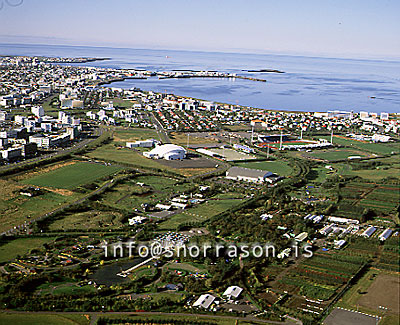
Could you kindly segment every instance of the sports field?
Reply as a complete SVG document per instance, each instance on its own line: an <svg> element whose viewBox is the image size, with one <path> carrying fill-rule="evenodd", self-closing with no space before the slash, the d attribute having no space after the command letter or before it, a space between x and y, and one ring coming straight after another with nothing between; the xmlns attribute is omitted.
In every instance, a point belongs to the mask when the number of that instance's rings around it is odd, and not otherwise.
<svg viewBox="0 0 400 325"><path fill-rule="evenodd" d="M335 161L347 159L350 157L354 156L358 156L362 158L368 157L369 155L359 150L347 149L343 148L341 149L336 149L320 150L309 153L310 156L314 158L330 161Z"/></svg>
<svg viewBox="0 0 400 325"><path fill-rule="evenodd" d="M113 166L105 166L104 164L83 162L76 162L76 163L68 165L46 173L24 180L23 183L28 184L45 187L50 187L64 189L73 189L81 185L90 183L98 179L113 174L123 169L121 167Z"/></svg>
<svg viewBox="0 0 400 325"><path fill-rule="evenodd" d="M282 176L287 176L291 174L292 172L292 168L286 163L282 161L259 161L255 162L246 162L238 163L235 165L242 167L253 169L256 169L268 171L275 173Z"/></svg>
<svg viewBox="0 0 400 325"><path fill-rule="evenodd" d="M138 140L143 140L151 138L153 138L157 140L160 140L158 133L153 129L135 128L119 128L115 130L113 137L114 137L114 141L119 142L132 142Z"/></svg>

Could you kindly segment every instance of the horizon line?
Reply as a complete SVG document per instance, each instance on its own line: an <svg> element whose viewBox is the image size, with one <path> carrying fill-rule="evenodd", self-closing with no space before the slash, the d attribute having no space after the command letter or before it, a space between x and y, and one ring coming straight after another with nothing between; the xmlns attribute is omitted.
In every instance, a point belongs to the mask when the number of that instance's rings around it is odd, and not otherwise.
<svg viewBox="0 0 400 325"><path fill-rule="evenodd" d="M94 45L60 44L38 43L28 43L6 42L0 42L0 45L38 46L48 46L71 47L103 48L112 49L146 50L159 51L169 51L192 52L209 53L232 54L259 55L268 55L283 56L298 57L319 58L330 59L349 60L372 61L387 61L400 62L400 57L390 56L365 57L349 56L334 56L333 54L323 53L318 54L314 53L296 52L281 52L261 50L254 49L253 51L248 49L240 49L210 50L190 49L168 48L146 47L138 46L140 47L131 47L119 45L112 46L110 45ZM0 54L1 55L8 55L6 54Z"/></svg>

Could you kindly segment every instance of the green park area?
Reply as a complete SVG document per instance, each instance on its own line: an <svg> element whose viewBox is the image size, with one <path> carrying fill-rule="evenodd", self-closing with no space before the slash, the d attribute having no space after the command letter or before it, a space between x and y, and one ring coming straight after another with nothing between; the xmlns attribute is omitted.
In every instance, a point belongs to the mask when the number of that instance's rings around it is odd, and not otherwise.
<svg viewBox="0 0 400 325"><path fill-rule="evenodd" d="M87 325L90 323L89 318L83 315L65 314L48 314L16 313L12 313L2 312L0 315L0 324L7 324L30 325L44 324L61 325Z"/></svg>
<svg viewBox="0 0 400 325"><path fill-rule="evenodd" d="M8 230L25 222L29 222L31 220L66 204L78 199L82 195L75 193L71 193L71 195L63 195L53 192L47 192L41 195L33 197L29 197L20 195L17 186L13 192L9 192L5 195L0 196L0 231ZM0 193L6 188L1 188ZM11 187L5 187L8 189Z"/></svg>
<svg viewBox="0 0 400 325"><path fill-rule="evenodd" d="M159 323L164 324L174 323L179 321L183 324L208 324L229 325L236 324L241 325L260 324L264 323L256 321L237 320L234 318L208 315L210 316L200 316L202 317L191 315L140 315L138 314L129 316L123 315L105 315L107 314L101 316L105 321L109 320L109 324L115 324L114 320L117 319L119 323L126 324L134 324L135 321L147 324L155 324Z"/></svg>
<svg viewBox="0 0 400 325"><path fill-rule="evenodd" d="M393 177L400 178L400 161L398 156L393 156L391 157L374 159L370 159L365 163L352 164L344 163L338 163L333 165L337 171L339 175L357 176L373 181L379 181L385 178L389 177Z"/></svg>
<svg viewBox="0 0 400 325"><path fill-rule="evenodd" d="M275 173L282 176L288 176L292 173L292 169L286 162L277 160L275 161L266 161L244 162L234 164L237 166L253 169L256 169L268 171Z"/></svg>
<svg viewBox="0 0 400 325"><path fill-rule="evenodd" d="M243 202L243 198L221 198L221 199L214 197L214 198L205 203L201 203L201 204L174 215L169 218L164 222L160 223L159 228L163 230L173 230L177 228L181 224L202 222L207 220L214 216L230 209L238 205Z"/></svg>
<svg viewBox="0 0 400 325"><path fill-rule="evenodd" d="M114 142L119 143L117 144L125 145L125 142L133 142L139 140L153 139L159 140L160 138L156 130L152 129L138 128L119 128L115 130L113 134L113 138Z"/></svg>
<svg viewBox="0 0 400 325"><path fill-rule="evenodd" d="M367 153L363 152L359 150L348 149L346 148L343 148L339 149L334 149L318 150L308 154L312 157L314 158L323 160L332 161L345 160L350 158L348 157L358 157L365 158L371 156Z"/></svg>
<svg viewBox="0 0 400 325"><path fill-rule="evenodd" d="M0 250L0 263L6 262L15 259L18 255L21 256L27 253L33 249L40 248L43 244L47 243L51 243L54 239L53 237L45 237L41 238L20 238L5 242L1 243Z"/></svg>
<svg viewBox="0 0 400 325"><path fill-rule="evenodd" d="M64 281L62 282L44 283L36 288L36 294L43 295L41 296L48 295L77 295L82 294L93 293L97 291L93 286L89 285L81 285L76 282Z"/></svg>
<svg viewBox="0 0 400 325"><path fill-rule="evenodd" d="M117 228L123 225L122 220L123 216L120 212L116 211L103 211L92 208L88 205L86 211L66 212L53 218L49 222L48 229L51 231L80 230L80 231L88 229L112 229Z"/></svg>
<svg viewBox="0 0 400 325"><path fill-rule="evenodd" d="M145 157L139 152L128 148L122 147L115 143L111 143L102 146L87 154L90 158L96 159L100 159L106 161L110 161L129 165L140 168L145 168L161 170L174 170L171 168L163 165L154 160Z"/></svg>
<svg viewBox="0 0 400 325"><path fill-rule="evenodd" d="M142 203L156 204L162 202L172 196L179 194L183 194L192 188L194 184L188 183L182 183L173 178L153 175L146 175L127 180L118 184L104 193L100 197L100 202L111 207L117 207L122 210L131 211L136 208L140 208ZM142 186L138 185L138 183L145 184Z"/></svg>
<svg viewBox="0 0 400 325"><path fill-rule="evenodd" d="M333 144L336 144L351 147L362 150L362 151L366 151L380 155L387 155L392 153L392 152L396 153L400 153L400 143L373 143L361 141L354 140L340 136L334 136L333 140ZM319 137L330 141L330 136L323 136Z"/></svg>
<svg viewBox="0 0 400 325"><path fill-rule="evenodd" d="M79 186L93 182L98 179L105 177L120 171L123 168L115 166L106 166L105 164L84 162L76 162L76 163L61 167L49 172L23 180L23 183L39 186L66 189L73 189Z"/></svg>

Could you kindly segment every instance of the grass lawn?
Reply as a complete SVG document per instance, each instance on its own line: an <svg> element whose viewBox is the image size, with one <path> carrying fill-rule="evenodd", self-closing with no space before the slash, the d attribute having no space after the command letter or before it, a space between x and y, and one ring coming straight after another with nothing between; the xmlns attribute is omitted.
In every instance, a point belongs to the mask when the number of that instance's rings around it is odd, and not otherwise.
<svg viewBox="0 0 400 325"><path fill-rule="evenodd" d="M143 140L147 139L152 138L159 140L160 140L158 133L153 129L137 128L117 128L114 132L114 141L119 142L121 142L121 144L125 145L124 141L125 142L133 142L137 140Z"/></svg>
<svg viewBox="0 0 400 325"><path fill-rule="evenodd" d="M75 325L73 324L81 325L85 325L90 323L89 319L82 315L73 315L61 314L55 315L41 314L39 313L35 314L29 313L15 314L3 312L0 315L0 324L7 324L30 325L46 324L59 325Z"/></svg>
<svg viewBox="0 0 400 325"><path fill-rule="evenodd" d="M135 208L139 208L142 203L151 203L156 204L163 201L170 196L178 193L182 194L189 190L194 185L190 183L177 184L177 180L173 178L168 177L145 175L147 176L140 176L117 185L103 194L101 197L101 202L110 206L117 206L118 208L130 211ZM136 182L143 182L146 186L142 187L138 186ZM150 191L140 194L139 190L145 191L146 189Z"/></svg>
<svg viewBox="0 0 400 325"><path fill-rule="evenodd" d="M159 163L155 160L147 158L143 156L139 153L131 149L127 148L122 148L120 149L112 143L96 149L88 154L86 155L95 159L102 159L108 161L113 161L119 163L130 164L142 168L147 168L173 171L174 169L163 165Z"/></svg>
<svg viewBox="0 0 400 325"><path fill-rule="evenodd" d="M207 273L207 269L203 266L195 266L191 264L187 263L177 263L171 262L166 265L166 269L169 270L181 270L194 273L199 272Z"/></svg>
<svg viewBox="0 0 400 325"><path fill-rule="evenodd" d="M112 101L114 106L117 107L127 108L131 108L133 104L133 101L129 100L125 100L121 98L107 98L107 101Z"/></svg>
<svg viewBox="0 0 400 325"><path fill-rule="evenodd" d="M82 195L74 193L71 195L62 195L53 192L49 192L42 195L31 198L17 194L10 198L0 196L0 231L11 229L13 227L31 219L42 215L55 209L65 204L78 199Z"/></svg>
<svg viewBox="0 0 400 325"><path fill-rule="evenodd" d="M189 138L189 144L205 144L216 143L219 141L216 139L212 136L200 136L190 135ZM189 133L184 133L172 132L169 136L173 143L180 145L186 146L187 144L188 138L187 134Z"/></svg>
<svg viewBox="0 0 400 325"><path fill-rule="evenodd" d="M23 255L27 253L32 249L36 248L40 248L44 243L50 243L55 239L52 237L44 237L42 238L21 238L13 240L0 246L0 263L9 261L15 259L17 255Z"/></svg>
<svg viewBox="0 0 400 325"><path fill-rule="evenodd" d="M197 322L202 322L200 323L209 322L210 324L229 325L236 324L241 325L262 324L262 323L255 321L248 322L239 318L236 323L236 320L232 318L228 319L222 317L212 316L213 315L203 317L184 315L186 316L176 315L148 315L138 314L130 317L122 315L108 315L106 314L101 316L108 319L118 318L116 319L126 319L126 323L134 323L135 321L144 320L148 323L160 321L165 321L169 320L174 321L179 320L188 324L197 324ZM173 310L170 311L173 312Z"/></svg>
<svg viewBox="0 0 400 325"><path fill-rule="evenodd" d="M243 202L243 199L224 199L220 200L212 200L207 203L203 203L193 208L184 211L184 212L174 215L165 221L159 224L159 229L174 229L181 224L188 222L202 222L239 204Z"/></svg>
<svg viewBox="0 0 400 325"><path fill-rule="evenodd" d="M111 166L107 166L98 163L76 162L76 163L65 166L41 175L24 180L23 183L46 187L51 187L65 189L72 189L84 184L90 183L98 179L115 173L121 170L121 167Z"/></svg>
<svg viewBox="0 0 400 325"><path fill-rule="evenodd" d="M71 214L67 214L62 217L55 220L49 226L49 230L65 230L80 229L78 230L87 229L102 229L117 228L123 225L120 220L122 214L118 212L113 211L109 211L89 210L91 211L82 212Z"/></svg>
<svg viewBox="0 0 400 325"><path fill-rule="evenodd" d="M379 160L386 164L383 166L378 166L377 168L365 169L353 170L351 165L342 163L332 165L338 170L338 175L344 175L357 176L373 181L379 181L384 178L389 177L395 177L400 178L400 165L399 161L400 157L398 156L388 158ZM375 161L373 160L369 160L370 162Z"/></svg>
<svg viewBox="0 0 400 325"><path fill-rule="evenodd" d="M386 315L379 323L379 325L398 325L399 323L399 315Z"/></svg>
<svg viewBox="0 0 400 325"><path fill-rule="evenodd" d="M291 174L292 172L292 168L286 163L282 161L258 161L256 162L250 162L236 163L237 166L254 169L257 169L269 171L277 174L283 176L287 176Z"/></svg>
<svg viewBox="0 0 400 325"><path fill-rule="evenodd" d="M369 155L361 151L357 150L350 149L346 149L342 148L344 149L335 149L321 150L315 151L309 154L311 156L315 158L320 159L331 161L342 160L347 159L352 156L368 157Z"/></svg>
<svg viewBox="0 0 400 325"><path fill-rule="evenodd" d="M136 178L135 179L135 183L139 182L143 183L148 186L152 187L155 191L160 191L172 186L177 182L176 179L168 177L163 177L157 176L147 175L145 176L140 176Z"/></svg>
<svg viewBox="0 0 400 325"><path fill-rule="evenodd" d="M88 285L80 286L76 283L72 283L60 282L58 283L46 283L41 285L37 288L37 292L41 294L42 295L76 295L96 292L96 289L92 286Z"/></svg>
<svg viewBox="0 0 400 325"><path fill-rule="evenodd" d="M357 149L364 150L377 154L390 154L393 152L400 153L400 143L375 143L363 142L342 137L338 136L334 136L333 143L346 146L350 146ZM326 139L330 142L330 136L321 136L320 138Z"/></svg>

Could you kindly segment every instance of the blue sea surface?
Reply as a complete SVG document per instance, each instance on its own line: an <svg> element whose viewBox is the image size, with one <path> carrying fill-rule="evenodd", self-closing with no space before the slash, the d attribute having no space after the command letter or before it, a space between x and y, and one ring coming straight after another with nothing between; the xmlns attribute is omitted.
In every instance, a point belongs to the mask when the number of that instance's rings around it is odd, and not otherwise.
<svg viewBox="0 0 400 325"><path fill-rule="evenodd" d="M400 60L382 60L346 59L266 54L255 54L161 50L49 45L0 44L0 55L25 55L71 57L107 57L111 60L86 63L85 65L100 67L142 69L154 71L168 71L176 69L205 70L214 70L265 79L266 83L247 80L220 78L166 79L150 78L146 80L129 80L113 83L112 86L129 89L133 87L160 92L164 92L214 101L268 109L303 111L347 110L377 112L400 112ZM252 73L242 70L258 70L260 69L276 69L286 72L282 74L274 73Z"/></svg>

